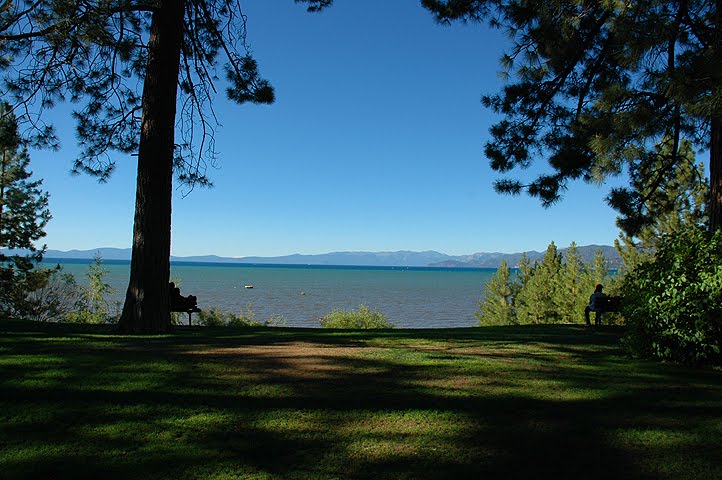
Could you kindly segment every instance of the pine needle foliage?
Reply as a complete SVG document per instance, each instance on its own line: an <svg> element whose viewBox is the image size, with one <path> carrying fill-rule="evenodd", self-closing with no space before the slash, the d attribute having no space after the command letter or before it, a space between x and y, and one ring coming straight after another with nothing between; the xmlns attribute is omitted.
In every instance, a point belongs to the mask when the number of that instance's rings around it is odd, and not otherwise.
<svg viewBox="0 0 722 480"><path fill-rule="evenodd" d="M620 213L624 230L631 236L654 221L653 213L644 208L647 200L665 191L676 169L686 163L684 138L697 150L710 150L710 229L722 228L722 10L718 0L701 0L674 2L658 0L589 2L576 0L421 0L438 22L484 21L507 32L512 44L500 62L510 82L499 92L483 96L483 105L502 117L490 130L492 139L484 147L492 168L503 176L494 184L499 192L517 195L525 191L548 207L561 199L570 181L582 180L596 185L625 172L630 177L630 186L611 189L607 202ZM549 167L529 182L520 172L541 159L545 159ZM673 210L675 202L662 202L657 209ZM664 139L670 140L665 151L654 147ZM519 175L507 176L515 170Z"/></svg>
<svg viewBox="0 0 722 480"><path fill-rule="evenodd" d="M34 302L28 295L46 284L51 270L38 268L46 247L38 247L36 242L45 236L44 229L51 217L48 207L48 194L42 190L42 180L32 180L32 173L29 169L30 159L26 148L19 134L16 119L7 103L0 104L0 248L5 250L0 251L0 314L19 317L28 316L33 309Z"/></svg>
<svg viewBox="0 0 722 480"><path fill-rule="evenodd" d="M514 295L515 286L511 279L511 272L505 259L502 261L495 275L486 283L484 299L478 302L479 310L475 314L480 324L487 325L509 325L517 323L514 311Z"/></svg>

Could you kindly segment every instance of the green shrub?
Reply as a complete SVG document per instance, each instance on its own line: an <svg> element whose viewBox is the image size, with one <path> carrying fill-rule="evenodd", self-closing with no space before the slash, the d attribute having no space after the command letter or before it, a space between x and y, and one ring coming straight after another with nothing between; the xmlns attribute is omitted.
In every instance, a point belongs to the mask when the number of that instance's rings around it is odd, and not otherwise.
<svg viewBox="0 0 722 480"><path fill-rule="evenodd" d="M624 286L625 298L623 313L627 320L628 332L624 342L633 355L687 363L720 363L722 342L722 233L718 231L712 236L697 227L692 228L662 237L654 257L649 261L642 263L626 276Z"/></svg>
<svg viewBox="0 0 722 480"><path fill-rule="evenodd" d="M81 297L81 291L73 274L63 272L62 268L59 264L58 267L51 269L47 282L41 287L31 293L28 297L29 303L32 307L28 315L28 318L35 321L57 321L65 319L66 316L75 310Z"/></svg>
<svg viewBox="0 0 722 480"><path fill-rule="evenodd" d="M62 320L69 323L80 323L93 324L114 323L118 320L118 315L112 315L106 297L114 292L113 288L104 281L109 271L103 267L101 255L96 254L85 275L88 281L88 285L79 288L79 297L74 306L73 311L65 314ZM69 283L68 288L73 287Z"/></svg>
<svg viewBox="0 0 722 480"><path fill-rule="evenodd" d="M218 307L203 309L199 312L197 324L202 326L213 327L219 327L223 326L234 327L240 327L259 326L263 324L255 320L255 315L250 305L246 307L246 311L237 315L230 312L223 311Z"/></svg>
<svg viewBox="0 0 722 480"><path fill-rule="evenodd" d="M395 326L389 322L383 314L377 311L371 311L366 305L360 305L358 311L332 310L329 314L325 315L320 321L321 326L325 328L358 329L375 329L392 328Z"/></svg>
<svg viewBox="0 0 722 480"><path fill-rule="evenodd" d="M255 320L255 314L252 309L253 308L249 305L246 306L246 311L236 315L229 313L227 317L226 325L232 327L239 327L258 326L262 324Z"/></svg>
<svg viewBox="0 0 722 480"><path fill-rule="evenodd" d="M63 317L63 321L68 323L87 324L102 324L108 322L108 317L104 315L97 312L92 312L88 310L83 309L75 311L72 311L68 313Z"/></svg>
<svg viewBox="0 0 722 480"><path fill-rule="evenodd" d="M286 321L283 315L277 314L273 314L265 321L263 323L264 326L273 327L283 327L286 325Z"/></svg>
<svg viewBox="0 0 722 480"><path fill-rule="evenodd" d="M197 325L211 327L225 326L226 322L226 318L225 320L226 313L222 311L217 307L212 308L205 308L200 311L198 315Z"/></svg>

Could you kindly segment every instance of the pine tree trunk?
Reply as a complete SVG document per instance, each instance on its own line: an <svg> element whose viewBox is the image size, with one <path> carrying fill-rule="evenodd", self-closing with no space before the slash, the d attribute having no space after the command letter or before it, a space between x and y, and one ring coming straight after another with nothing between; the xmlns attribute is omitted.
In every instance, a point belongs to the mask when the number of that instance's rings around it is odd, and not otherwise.
<svg viewBox="0 0 722 480"><path fill-rule="evenodd" d="M710 155L710 194L709 223L711 233L722 228L722 116L719 111L719 105L716 110L712 113L711 124ZM712 58L718 58L722 53L722 0L716 0L714 50ZM719 91L713 93L719 94L720 84L718 82L715 88Z"/></svg>
<svg viewBox="0 0 722 480"><path fill-rule="evenodd" d="M3 220L3 211L5 202L5 198L6 178L5 180L7 164L6 159L7 151L3 148L2 156L2 160L0 164L0 230L0 246L4 247L6 246L2 238Z"/></svg>
<svg viewBox="0 0 722 480"><path fill-rule="evenodd" d="M170 330L169 294L171 223L174 136L178 74L179 70L181 41L183 32L184 0L162 0L153 15L148 46L148 64L144 82L142 106L143 110L141 133L139 145L134 233L129 284L119 326L122 331L133 333L158 333Z"/></svg>
<svg viewBox="0 0 722 480"><path fill-rule="evenodd" d="M719 114L712 117L711 128L710 169L710 207L709 211L710 225L711 233L722 228L722 118Z"/></svg>

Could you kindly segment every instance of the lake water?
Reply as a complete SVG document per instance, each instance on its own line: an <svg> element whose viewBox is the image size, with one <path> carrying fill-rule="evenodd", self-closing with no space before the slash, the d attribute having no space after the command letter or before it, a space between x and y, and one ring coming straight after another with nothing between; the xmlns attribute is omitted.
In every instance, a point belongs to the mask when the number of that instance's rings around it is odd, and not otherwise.
<svg viewBox="0 0 722 480"><path fill-rule="evenodd" d="M412 328L465 327L476 324L474 313L487 281L495 271L494 269L453 269L366 267L290 266L250 265L178 262L171 265L171 279L180 285L182 295L197 295L200 308L216 307L237 313L251 307L257 320L264 321L273 316L282 316L286 326L319 327L319 319L333 309L356 309L362 304L381 312L397 327ZM113 305L122 305L129 276L129 262L106 260L103 264L108 271L106 281L116 290L110 299ZM74 274L79 283L86 283L85 272L90 261L46 259L45 264L61 264L65 272ZM253 285L253 289L245 289L244 285Z"/></svg>

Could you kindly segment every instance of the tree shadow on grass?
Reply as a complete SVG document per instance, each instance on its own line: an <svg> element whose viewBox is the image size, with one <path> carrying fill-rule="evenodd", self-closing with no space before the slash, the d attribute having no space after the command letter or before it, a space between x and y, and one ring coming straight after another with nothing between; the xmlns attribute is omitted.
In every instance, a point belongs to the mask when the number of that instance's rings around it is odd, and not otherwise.
<svg viewBox="0 0 722 480"><path fill-rule="evenodd" d="M348 333L291 330L185 333L160 338L98 337L64 331L64 337L20 335L0 343L4 357L0 367L2 391L1 465L6 478L99 478L399 478L420 479L553 476L559 478L712 478L720 464L722 393L720 372L632 361L619 357L615 331L585 335L576 329L516 330L401 331Z"/></svg>

